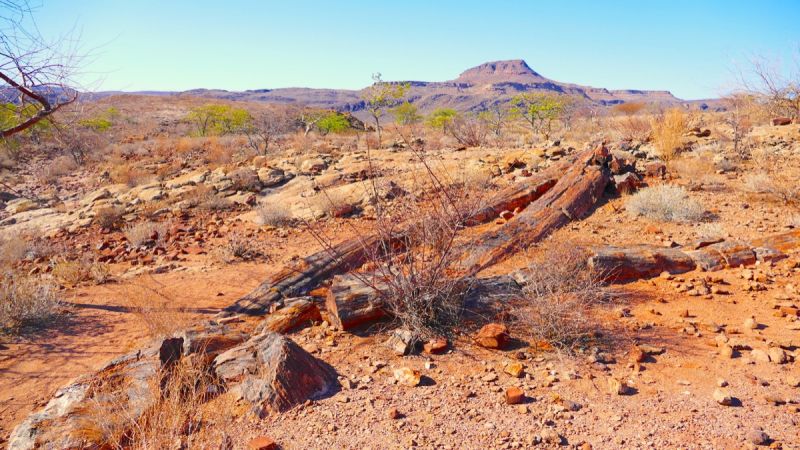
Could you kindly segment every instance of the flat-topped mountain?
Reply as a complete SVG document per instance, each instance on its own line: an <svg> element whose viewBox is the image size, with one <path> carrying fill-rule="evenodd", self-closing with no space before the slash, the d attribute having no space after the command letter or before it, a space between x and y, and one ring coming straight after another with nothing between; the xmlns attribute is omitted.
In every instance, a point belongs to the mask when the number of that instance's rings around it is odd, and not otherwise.
<svg viewBox="0 0 800 450"><path fill-rule="evenodd" d="M508 82L533 83L547 81L546 79L529 67L524 60L506 60L500 61L488 62L464 71L455 81L476 84L488 84L498 82Z"/></svg>
<svg viewBox="0 0 800 450"><path fill-rule="evenodd" d="M409 81L411 87L407 99L414 103L422 113L426 113L441 107L451 108L461 111L480 111L495 104L509 102L515 95L528 92L547 92L577 96L599 105L612 105L632 101L662 104L677 104L690 103L673 96L669 91L629 90L611 90L555 81L547 78L534 71L524 60L518 59L484 63L464 71L454 80L437 82ZM151 95L168 95L177 94L240 101L256 101L286 104L293 104L351 112L361 118L365 118L362 90L298 88L280 88L242 91L230 91L214 89L198 89L175 93L164 92L160 93L150 92Z"/></svg>

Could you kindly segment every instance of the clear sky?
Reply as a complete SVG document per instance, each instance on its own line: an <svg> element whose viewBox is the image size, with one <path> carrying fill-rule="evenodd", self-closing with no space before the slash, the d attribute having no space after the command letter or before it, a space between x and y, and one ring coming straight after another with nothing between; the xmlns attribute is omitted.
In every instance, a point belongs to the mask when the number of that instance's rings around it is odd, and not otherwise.
<svg viewBox="0 0 800 450"><path fill-rule="evenodd" d="M800 45L800 0L770 1L682 1L510 1L426 0L383 1L173 0L33 0L42 3L36 12L37 25L44 33L53 35L75 26L82 34L83 47L94 54L83 81L102 79L101 90L183 90L202 87L235 90L284 87L362 88L370 83L372 72L381 72L386 80L415 80L438 81L455 78L461 71L486 61L521 58L542 75L560 81L609 88L666 89L685 99L715 97L732 87L735 69L754 53L786 58Z"/></svg>

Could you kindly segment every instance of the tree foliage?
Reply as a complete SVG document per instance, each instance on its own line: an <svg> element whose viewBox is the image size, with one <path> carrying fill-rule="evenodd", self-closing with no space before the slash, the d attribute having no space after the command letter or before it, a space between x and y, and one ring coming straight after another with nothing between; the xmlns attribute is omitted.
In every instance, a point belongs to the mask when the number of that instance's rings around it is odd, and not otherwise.
<svg viewBox="0 0 800 450"><path fill-rule="evenodd" d="M432 128L445 132L446 132L458 114L454 109L446 108L438 108L430 113L425 120L426 124Z"/></svg>
<svg viewBox="0 0 800 450"><path fill-rule="evenodd" d="M512 103L515 107L514 112L520 116L531 128L533 132L543 134L545 139L549 139L552 129L552 123L560 118L565 104L563 98L557 94L543 93L536 92L519 94L512 99Z"/></svg>
<svg viewBox="0 0 800 450"><path fill-rule="evenodd" d="M383 81L380 72L373 75L373 84L365 90L363 97L366 109L375 123L379 147L381 140L381 118L384 116L388 109L396 105L403 99L410 88L410 83L395 83Z"/></svg>
<svg viewBox="0 0 800 450"><path fill-rule="evenodd" d="M324 135L331 133L343 133L351 128L350 122L346 116L337 112L329 112L320 118L316 125L319 131Z"/></svg>
<svg viewBox="0 0 800 450"><path fill-rule="evenodd" d="M412 125L418 123L422 120L422 116L420 115L416 106L412 103L405 101L392 109L396 123L400 125Z"/></svg>
<svg viewBox="0 0 800 450"><path fill-rule="evenodd" d="M227 105L215 104L208 104L192 109L186 119L195 126L197 133L201 136L233 134L231 133L242 132L248 127L253 118L247 110L236 108Z"/></svg>

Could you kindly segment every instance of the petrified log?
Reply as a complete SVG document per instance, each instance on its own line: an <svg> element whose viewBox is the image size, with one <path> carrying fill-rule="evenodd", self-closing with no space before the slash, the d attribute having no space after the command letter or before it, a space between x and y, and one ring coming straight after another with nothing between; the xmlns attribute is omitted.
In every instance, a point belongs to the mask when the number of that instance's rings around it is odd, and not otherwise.
<svg viewBox="0 0 800 450"><path fill-rule="evenodd" d="M347 274L334 277L333 282L326 298L326 308L333 324L343 330L348 330L363 324L389 317L390 313L382 302L380 292L390 288L375 275L367 274ZM465 280L467 290L463 302L465 306L472 306L483 300L499 300L518 294L521 288L512 277L506 275L479 279Z"/></svg>
<svg viewBox="0 0 800 450"><path fill-rule="evenodd" d="M321 321L322 319L317 303L310 297L303 297L285 301L285 306L273 312L266 317L261 324L257 334L264 332L286 333L299 328L309 323Z"/></svg>
<svg viewBox="0 0 800 450"><path fill-rule="evenodd" d="M262 418L269 412L283 412L307 400L318 398L334 391L338 385L337 375L334 369L323 361L317 359L287 338L276 333L267 332L253 337L248 341L221 354L214 361L214 373L225 383L239 383L235 388L235 393L252 404L257 415Z"/></svg>
<svg viewBox="0 0 800 450"><path fill-rule="evenodd" d="M598 202L610 180L610 171L605 166L607 157L597 158L594 151L586 151L579 156L553 187L532 203L523 211L498 230L488 232L476 238L476 242L462 262L463 269L468 273L474 274L502 260L517 251L543 239L555 230L574 220L581 218Z"/></svg>
<svg viewBox="0 0 800 450"><path fill-rule="evenodd" d="M684 251L680 249L643 245L627 247L602 247L593 249L588 264L598 270L610 281L622 282L657 276L664 271L674 274L687 272L698 268L708 271L715 271L730 267L748 266L758 261L772 261L787 257L785 252L800 248L800 229L789 232L759 238L749 243L738 241L725 241L712 244L697 250Z"/></svg>
<svg viewBox="0 0 800 450"><path fill-rule="evenodd" d="M347 330L367 322L378 320L388 315L378 293L378 289L386 287L375 276L367 274L345 274L334 277L326 299L325 305L333 324L341 330Z"/></svg>
<svg viewBox="0 0 800 450"><path fill-rule="evenodd" d="M241 298L225 310L225 314L242 313L252 315L263 315L267 313L271 304L278 300L307 294L310 290L315 288L323 281L335 275L347 272L359 267L365 263L368 255L379 247L382 243L377 235L369 235L350 239L328 249L324 249L303 259L299 265L286 268L268 279L249 294ZM475 225L493 220L503 211L521 208L538 199L554 185L568 165L564 163L552 167L503 189L491 198L483 208L468 221L468 225ZM404 234L401 229L395 236L399 240Z"/></svg>
<svg viewBox="0 0 800 450"><path fill-rule="evenodd" d="M687 252L699 268L708 271L715 271L723 269L727 267L736 267L750 265L756 262L756 255L753 247L749 244L743 242L733 241L725 241L707 246L700 249Z"/></svg>
<svg viewBox="0 0 800 450"><path fill-rule="evenodd" d="M696 264L689 255L677 249L645 245L639 245L625 248L608 246L594 250L594 254L589 259L589 267L595 270L605 279L609 281L624 282L638 279L654 277L666 271L672 274L684 273L696 269Z"/></svg>

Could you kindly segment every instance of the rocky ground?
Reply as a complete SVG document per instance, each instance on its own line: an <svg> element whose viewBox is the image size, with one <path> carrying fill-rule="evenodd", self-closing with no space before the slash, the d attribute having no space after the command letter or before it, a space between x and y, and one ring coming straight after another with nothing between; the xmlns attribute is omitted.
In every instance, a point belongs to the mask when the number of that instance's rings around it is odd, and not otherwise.
<svg viewBox="0 0 800 450"><path fill-rule="evenodd" d="M287 335L307 352L331 365L339 379L335 391L259 421L242 401L226 410L227 441L237 449L263 436L286 448L519 448L567 446L574 448L799 448L800 439L800 252L793 250L782 260L709 272L696 271L621 284L616 302L595 310L599 332L595 345L570 356L541 346L524 327L511 327L512 344L500 349L483 348L473 340L475 330L464 331L441 352L401 356L384 344L392 331L385 322L353 331L339 331L326 320ZM111 359L140 348L153 337L131 299L152 291L167 299L177 326L208 319L259 284L267 276L322 248L302 224L311 222L338 241L369 229L374 217L368 194L375 187L385 196L424 190L414 157L399 143L396 148L370 152L371 163L381 169L373 180L366 151L353 150L269 159L257 156L230 168L191 164L155 181L134 185L104 181L103 174L79 172L61 179L59 195L11 195L0 214L0 237L29 235L46 244L47 252L13 263L22 274L57 272L54 254L104 265L110 275L100 285L83 278L61 283L68 312L57 324L21 338L4 339L0 347L0 439L6 439L19 422L46 403L54 391L80 375L97 371ZM625 214L626 195L610 195L586 218L558 230L550 239L584 246L645 244L687 249L713 234L716 239L746 241L800 227L796 208L767 195L743 190L749 167L726 167L720 154L709 172L647 176L647 184L681 184L715 216L710 225L658 222ZM451 177L497 190L526 178L574 153L567 143L535 149L470 149L431 152L436 168ZM792 165L800 159L798 125L757 129L761 144L774 149ZM525 265L531 255L519 255L487 270L484 275L506 274ZM22 171L19 192L37 193L35 160ZM218 444L217 435L205 430L183 438L189 448ZM615 145L611 151L629 153L643 165L654 160L646 149ZM145 238L131 243L131 227L149 223ZM100 219L112 208L118 211L119 223L104 227ZM219 399L209 403L207 428L214 429L214 409ZM505 223L500 220L470 230L474 235ZM698 149L714 138L692 137Z"/></svg>

